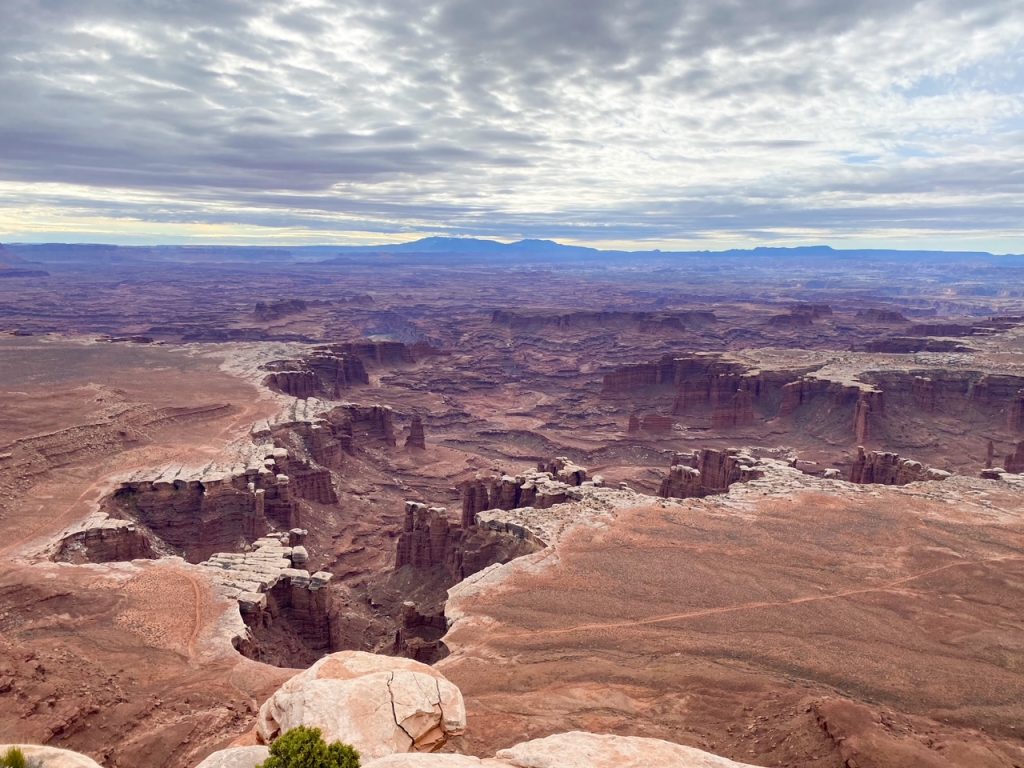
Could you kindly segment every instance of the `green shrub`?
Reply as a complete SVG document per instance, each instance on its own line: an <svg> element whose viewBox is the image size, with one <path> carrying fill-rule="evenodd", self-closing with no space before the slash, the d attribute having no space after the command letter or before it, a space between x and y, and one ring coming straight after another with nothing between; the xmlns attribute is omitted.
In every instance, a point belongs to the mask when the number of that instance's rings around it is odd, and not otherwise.
<svg viewBox="0 0 1024 768"><path fill-rule="evenodd" d="M0 758L0 768L27 768L28 763L22 750L16 747L10 747Z"/></svg>
<svg viewBox="0 0 1024 768"><path fill-rule="evenodd" d="M257 768L360 768L360 757L357 751L352 747L337 741L329 745L323 740L320 729L300 726L286 732L270 746L270 757Z"/></svg>

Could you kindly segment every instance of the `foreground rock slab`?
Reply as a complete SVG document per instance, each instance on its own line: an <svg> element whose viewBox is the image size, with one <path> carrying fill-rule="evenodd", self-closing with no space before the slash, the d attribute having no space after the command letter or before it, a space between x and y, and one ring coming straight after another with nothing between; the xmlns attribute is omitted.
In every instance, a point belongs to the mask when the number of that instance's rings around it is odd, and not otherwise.
<svg viewBox="0 0 1024 768"><path fill-rule="evenodd" d="M99 764L84 755L71 751L49 747L33 745L0 745L0 755L4 754L10 747L19 747L32 766L33 760L45 768L103 768Z"/></svg>
<svg viewBox="0 0 1024 768"><path fill-rule="evenodd" d="M308 669L289 680L263 704L260 710L257 726L258 737L265 743L271 742L280 734L300 725L320 728L327 742L338 740L351 744L367 759L403 752L430 752L441 748L450 737L463 734L466 723L465 708L460 690L432 668L416 661L345 650L325 657Z"/></svg>
<svg viewBox="0 0 1024 768"><path fill-rule="evenodd" d="M596 734L576 731L552 736L523 743L500 751L494 759L481 759L457 755L394 755L366 763L363 768L471 768L475 766L495 768L645 768L657 766L661 768L747 768L748 764L740 763L699 750L655 739Z"/></svg>
<svg viewBox="0 0 1024 768"><path fill-rule="evenodd" d="M255 768L269 757L269 748L262 745L254 745L254 746L236 747L221 750L210 755L195 768Z"/></svg>

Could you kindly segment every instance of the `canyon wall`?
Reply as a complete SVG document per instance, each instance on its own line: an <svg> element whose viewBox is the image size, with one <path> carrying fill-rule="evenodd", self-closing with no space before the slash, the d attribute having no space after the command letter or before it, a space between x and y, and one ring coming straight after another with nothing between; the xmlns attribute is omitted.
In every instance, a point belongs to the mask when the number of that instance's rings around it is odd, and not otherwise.
<svg viewBox="0 0 1024 768"><path fill-rule="evenodd" d="M664 498L698 498L727 492L732 483L748 481L762 476L763 472L758 468L756 459L736 449L723 450L711 449L699 449L690 454L675 454L668 475L662 480L658 495Z"/></svg>
<svg viewBox="0 0 1024 768"><path fill-rule="evenodd" d="M817 373L821 366L776 370L749 367L720 353L696 353L677 357L665 356L658 361L621 367L604 375L602 390L605 397L624 399L639 391L649 401L663 402L672 397L671 413L685 423L705 423L716 431L745 427L779 418L793 419L806 431L855 444L893 442L899 445L900 435L913 427L918 414L957 414L958 421L973 430L1015 435L1024 434L1024 377L967 370L866 370L836 380ZM658 432L666 430L666 417L634 414L629 419L628 432Z"/></svg>
<svg viewBox="0 0 1024 768"><path fill-rule="evenodd" d="M862 484L904 485L913 482L928 480L944 480L950 473L928 467L917 461L901 458L897 453L877 451L865 451L863 447L858 447L857 456L851 468L849 478L850 482Z"/></svg>

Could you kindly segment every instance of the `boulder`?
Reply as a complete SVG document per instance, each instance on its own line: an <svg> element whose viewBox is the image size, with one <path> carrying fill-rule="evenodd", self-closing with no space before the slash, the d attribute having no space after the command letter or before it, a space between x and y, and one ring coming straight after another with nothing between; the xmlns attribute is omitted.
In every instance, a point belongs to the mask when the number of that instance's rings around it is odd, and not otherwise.
<svg viewBox="0 0 1024 768"><path fill-rule="evenodd" d="M492 760L482 761L478 758L454 754L398 754L374 760L362 764L362 768L482 768L486 766L507 766L505 762L499 763Z"/></svg>
<svg viewBox="0 0 1024 768"><path fill-rule="evenodd" d="M255 768L269 757L269 748L260 744L255 746L235 747L221 750L210 755L195 768Z"/></svg>
<svg viewBox="0 0 1024 768"><path fill-rule="evenodd" d="M103 768L99 764L82 754L66 750L50 747L35 745L4 744L0 746L0 755L3 755L10 747L19 747L31 764L33 760L46 768Z"/></svg>
<svg viewBox="0 0 1024 768"><path fill-rule="evenodd" d="M581 732L570 732L522 743L498 752L496 766L504 764L518 768L647 768L654 765L669 768L752 768L746 764L739 763L700 750L650 738L603 735Z"/></svg>
<svg viewBox="0 0 1024 768"><path fill-rule="evenodd" d="M364 768L653 768L754 768L747 764L743 764L696 749L656 739L595 734L582 732L570 732L522 743L498 752L495 758L482 759L450 754L422 755L395 755L362 763Z"/></svg>
<svg viewBox="0 0 1024 768"><path fill-rule="evenodd" d="M338 740L353 745L366 760L404 752L430 752L439 749L450 737L464 733L466 718L461 692L437 671L416 661L353 651L330 654L288 681L263 704L258 717L257 733L261 741L268 743L287 730L302 725L320 728L326 741Z"/></svg>

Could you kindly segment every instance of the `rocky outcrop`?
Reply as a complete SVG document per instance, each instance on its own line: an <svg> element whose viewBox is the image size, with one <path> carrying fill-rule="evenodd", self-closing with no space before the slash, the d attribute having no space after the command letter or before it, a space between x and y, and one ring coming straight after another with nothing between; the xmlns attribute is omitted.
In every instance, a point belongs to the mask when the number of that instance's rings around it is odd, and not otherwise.
<svg viewBox="0 0 1024 768"><path fill-rule="evenodd" d="M421 450L425 449L425 436L422 418L418 415L414 415L411 420L407 437L405 443L405 448L410 449L417 449Z"/></svg>
<svg viewBox="0 0 1024 768"><path fill-rule="evenodd" d="M661 766L675 768L753 768L694 748L655 739L589 733L576 731L529 741L498 752L495 757L507 765L522 768L621 768L628 766Z"/></svg>
<svg viewBox="0 0 1024 768"><path fill-rule="evenodd" d="M535 551L538 547L515 536L503 536L493 531L478 529L475 519L469 526L448 517L446 509L441 507L428 507L424 504L408 501L405 506L405 518L403 528L397 543L395 569L409 567L444 575L444 581L450 586L496 562L506 562L515 557Z"/></svg>
<svg viewBox="0 0 1024 768"><path fill-rule="evenodd" d="M580 486L589 480L587 469L574 463L567 457L557 457L549 461L539 461L537 467L538 472L548 473L556 480L571 486Z"/></svg>
<svg viewBox="0 0 1024 768"><path fill-rule="evenodd" d="M636 398L638 391L647 406L652 399L673 395L672 413L686 426L705 425L717 431L750 426L780 418L792 418L810 432L855 445L869 442L899 444L900 436L914 430L917 414L957 413L970 428L1018 435L1024 432L1024 376L958 369L892 369L830 372L822 365L776 370L757 368L729 358L728 354L700 352L678 357L664 357L656 362L626 366L604 375L603 394L617 399ZM635 412L630 418L628 429L632 434L643 430L643 418Z"/></svg>
<svg viewBox="0 0 1024 768"><path fill-rule="evenodd" d="M861 484L905 485L906 483L928 480L943 480L951 475L950 473L928 467L917 461L902 458L896 453L877 451L866 452L863 447L858 447L858 453L850 472L850 482Z"/></svg>
<svg viewBox="0 0 1024 768"><path fill-rule="evenodd" d="M659 489L659 496L666 498L698 498L727 492L732 483L748 481L763 476L756 459L736 449L725 450L709 449L699 449L690 454L675 454L668 476L664 478Z"/></svg>
<svg viewBox="0 0 1024 768"><path fill-rule="evenodd" d="M158 556L149 537L132 521L112 518L102 512L97 512L61 533L50 555L51 560L80 564L88 562L97 563L154 558Z"/></svg>
<svg viewBox="0 0 1024 768"><path fill-rule="evenodd" d="M495 757L484 759L452 754L442 754L426 756L394 755L364 763L362 768L754 768L749 766L693 748L655 739L590 733L579 731L554 735L519 744L499 751Z"/></svg>
<svg viewBox="0 0 1024 768"><path fill-rule="evenodd" d="M270 743L281 733L300 725L320 728L326 741L341 740L354 746L365 761L403 752L432 752L438 750L451 738L463 734L466 724L465 706L460 691L437 671L416 661L352 651L328 655L285 683L260 708L257 724L257 736L263 743Z"/></svg>
<svg viewBox="0 0 1024 768"><path fill-rule="evenodd" d="M858 310L856 314L857 318L866 322L881 324L900 324L910 322L900 311L875 308L868 308L866 309Z"/></svg>
<svg viewBox="0 0 1024 768"><path fill-rule="evenodd" d="M475 524L475 514L490 509L509 510L524 507L546 508L573 498L572 487L581 485L587 481L586 470L573 464L564 456L547 463L540 462L536 472L528 472L514 476L490 474L482 474L462 484L462 525L467 528Z"/></svg>
<svg viewBox="0 0 1024 768"><path fill-rule="evenodd" d="M551 310L495 310L492 315L492 324L506 327L514 331L527 332L550 331L620 330L655 331L683 331L694 328L703 328L718 321L714 312L707 310L616 311L601 311L581 310L566 312Z"/></svg>
<svg viewBox="0 0 1024 768"><path fill-rule="evenodd" d="M309 558L305 548L292 542L301 541L304 531L295 531L267 536L255 541L246 553L217 553L203 564L220 595L237 601L241 615L254 637L239 640L239 650L252 657L271 662L260 642L261 636L273 628L278 635L282 634L282 623L287 624L287 633L293 635L308 651L321 652L331 648L331 597L328 588L333 575L323 570L312 574L303 568Z"/></svg>
<svg viewBox="0 0 1024 768"><path fill-rule="evenodd" d="M349 453L354 453L356 445L365 445L371 443L382 443L388 446L396 446L396 442L392 408L387 406L377 405L365 406L349 404L337 407L326 414L326 420L330 423L334 436L340 439L344 450Z"/></svg>
<svg viewBox="0 0 1024 768"><path fill-rule="evenodd" d="M369 384L369 376L360 358L345 352L337 352L329 348L316 348L305 358L269 362L264 367L269 372L264 381L264 385L279 392L298 398L318 397L328 399L341 399L346 391L355 386Z"/></svg>
<svg viewBox="0 0 1024 768"><path fill-rule="evenodd" d="M286 449L256 449L247 465L233 468L206 467L198 470L172 465L156 475L140 473L121 484L106 503L114 516L137 521L163 542L181 553L191 562L200 562L215 552L238 549L240 545L266 533L274 523L284 528L294 528L298 523L290 479L282 470L287 457Z"/></svg>
<svg viewBox="0 0 1024 768"><path fill-rule="evenodd" d="M266 302L262 301L255 303L254 314L257 320L264 321L278 320L290 315L299 314L306 311L308 307L307 302L301 299L282 299Z"/></svg>
<svg viewBox="0 0 1024 768"><path fill-rule="evenodd" d="M630 416L628 428L629 433L647 432L657 434L662 434L671 433L673 426L673 420L670 416L666 416L657 414L651 414L639 415L635 414Z"/></svg>
<svg viewBox="0 0 1024 768"><path fill-rule="evenodd" d="M263 366L269 372L263 383L274 390L299 398L317 397L336 400L343 398L346 390L369 383L369 376L366 367L406 365L414 362L414 355L405 343L389 341L365 341L316 346L303 358L272 361Z"/></svg>
<svg viewBox="0 0 1024 768"><path fill-rule="evenodd" d="M358 341L332 345L323 348L335 353L355 357L361 360L365 365L380 366L395 366L409 364L415 362L415 356L412 348L403 342L393 341Z"/></svg>
<svg viewBox="0 0 1024 768"><path fill-rule="evenodd" d="M1013 452L1006 455L1004 465L1006 471L1012 473L1024 473L1024 440L1017 443Z"/></svg>
<svg viewBox="0 0 1024 768"><path fill-rule="evenodd" d="M906 336L892 336L876 339L865 343L856 348L867 352L891 353L896 354L908 354L920 352L970 352L971 348L953 339Z"/></svg>
<svg viewBox="0 0 1024 768"><path fill-rule="evenodd" d="M432 664L447 655L447 649L441 641L448 627L446 618L443 613L421 613L414 602L408 601L403 603L393 650L395 655L413 659L428 664Z"/></svg>

